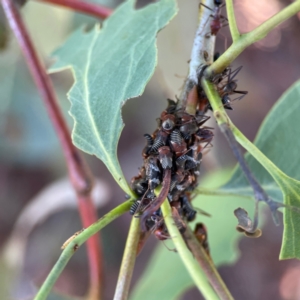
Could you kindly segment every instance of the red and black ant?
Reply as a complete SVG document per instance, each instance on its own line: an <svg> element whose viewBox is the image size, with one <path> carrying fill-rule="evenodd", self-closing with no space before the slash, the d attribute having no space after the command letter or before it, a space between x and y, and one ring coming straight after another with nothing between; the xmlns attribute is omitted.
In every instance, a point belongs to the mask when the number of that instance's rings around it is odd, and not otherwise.
<svg viewBox="0 0 300 300"><path fill-rule="evenodd" d="M199 4L212 11L212 14L209 16L213 19L210 24L210 29L211 29L210 33L207 33L206 36L210 35L208 34L216 36L220 29L229 24L224 24L224 22L228 22L228 19L225 17L221 15L221 8L225 6L225 5L222 0L215 0L214 2L215 6L214 9L211 8L202 3Z"/></svg>

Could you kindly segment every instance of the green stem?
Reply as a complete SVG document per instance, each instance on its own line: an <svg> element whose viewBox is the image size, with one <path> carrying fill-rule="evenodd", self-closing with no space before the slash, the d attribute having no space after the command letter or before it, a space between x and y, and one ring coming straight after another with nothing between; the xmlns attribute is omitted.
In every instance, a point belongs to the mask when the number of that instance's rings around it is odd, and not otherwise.
<svg viewBox="0 0 300 300"><path fill-rule="evenodd" d="M161 208L164 216L164 220L167 227L168 231L181 258L187 270L194 281L196 286L203 295L205 299L210 300L218 299L218 297L211 286L207 280L206 276L200 267L195 261L193 257L187 247L185 242L182 237L179 231L174 223L172 216L171 208L167 200L162 204Z"/></svg>
<svg viewBox="0 0 300 300"><path fill-rule="evenodd" d="M233 298L213 263L213 262L204 249L199 243L195 237L195 236L188 226L183 235L186 241L189 248L200 265L204 271L211 284L214 288L221 300L233 300Z"/></svg>
<svg viewBox="0 0 300 300"><path fill-rule="evenodd" d="M250 196L243 195L239 193L228 192L221 190L214 190L203 188L198 187L195 191L194 195L195 194L199 194L209 196L214 196L231 197L238 197L239 199L242 198L249 200L253 200L253 198L254 197ZM235 188L234 191L236 190Z"/></svg>
<svg viewBox="0 0 300 300"><path fill-rule="evenodd" d="M61 255L49 274L45 281L38 292L34 299L39 300L46 299L56 281L64 269L68 262L79 247L89 238L95 234L111 222L129 210L133 200L128 200L115 208L84 230L71 241L70 242L63 251Z"/></svg>
<svg viewBox="0 0 300 300"><path fill-rule="evenodd" d="M116 289L115 291L114 300L123 300L127 299L129 291L130 285L136 258L138 246L140 229L140 219L136 218L132 218L132 219L126 243L125 250L123 257L119 275Z"/></svg>
<svg viewBox="0 0 300 300"><path fill-rule="evenodd" d="M240 35L240 33L237 27L236 20L234 13L233 2L232 0L226 0L226 6L227 14L229 25L231 35L233 42L237 41L239 39Z"/></svg>
<svg viewBox="0 0 300 300"><path fill-rule="evenodd" d="M270 160L251 142L247 139L239 129L231 122L230 127L236 139L242 147L244 147L269 173L273 178L278 185L282 187L285 180L289 178L289 179L294 180L288 176L283 172Z"/></svg>
<svg viewBox="0 0 300 300"><path fill-rule="evenodd" d="M207 80L203 78L202 81L202 86L209 100L214 112L214 115L219 126L226 123L232 131L238 143L248 151L264 168L268 171L275 181L280 187L284 187L287 179L294 180L288 176L284 173L271 161L252 143L246 138L232 122L228 116L222 104L220 97L213 84Z"/></svg>
<svg viewBox="0 0 300 300"><path fill-rule="evenodd" d="M240 35L238 39L234 40L233 44L223 53L224 54L208 68L206 69L205 73L207 77L211 77L213 75L221 72L232 63L241 52L250 45L262 39L273 29L280 24L288 19L295 14L300 11L300 0L297 0L285 8L269 19L252 31L248 33Z"/></svg>

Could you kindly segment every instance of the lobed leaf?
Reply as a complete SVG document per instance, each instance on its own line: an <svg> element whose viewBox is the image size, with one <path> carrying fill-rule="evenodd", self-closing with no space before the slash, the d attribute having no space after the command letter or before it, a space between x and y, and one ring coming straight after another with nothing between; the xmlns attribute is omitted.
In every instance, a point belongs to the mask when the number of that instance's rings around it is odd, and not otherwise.
<svg viewBox="0 0 300 300"><path fill-rule="evenodd" d="M53 54L58 59L49 71L53 72L71 68L74 76L75 82L68 95L72 105L70 113L74 120L74 128L72 134L73 141L76 146L87 153L95 155L103 161L115 179L126 193L132 194L123 174L117 156L117 148L119 137L124 126L121 116L121 110L126 100L141 95L147 83L153 74L157 59L156 38L157 33L165 26L176 13L176 0L162 0L138 10L134 9L135 0L128 0L119 7L110 18L104 21L102 29L98 26L89 32L79 29L72 34L62 47Z"/></svg>

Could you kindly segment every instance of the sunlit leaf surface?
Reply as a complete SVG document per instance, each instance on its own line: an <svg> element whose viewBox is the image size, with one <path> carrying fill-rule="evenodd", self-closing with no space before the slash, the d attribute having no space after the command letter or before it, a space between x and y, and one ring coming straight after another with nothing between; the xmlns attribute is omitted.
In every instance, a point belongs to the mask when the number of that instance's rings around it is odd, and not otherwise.
<svg viewBox="0 0 300 300"><path fill-rule="evenodd" d="M176 12L176 4L174 0L162 0L138 10L134 9L135 1L129 0L120 6L109 19L104 22L102 29L98 26L86 33L82 28L74 32L60 49L55 52L56 63L52 66L51 71L57 71L71 67L75 78L75 82L68 95L72 104L70 112L75 121L72 137L75 145L87 153L95 155L102 160L124 191L130 194L130 190L125 180L117 158L117 147L119 138L124 125L121 116L121 109L126 100L141 95L155 68L157 59L156 38L158 31L166 25Z"/></svg>

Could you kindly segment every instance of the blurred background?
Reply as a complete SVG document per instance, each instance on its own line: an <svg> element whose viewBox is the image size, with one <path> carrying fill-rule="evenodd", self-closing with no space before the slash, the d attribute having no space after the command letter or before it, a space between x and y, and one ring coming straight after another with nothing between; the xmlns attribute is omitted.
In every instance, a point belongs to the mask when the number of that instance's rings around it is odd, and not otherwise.
<svg viewBox="0 0 300 300"><path fill-rule="evenodd" d="M76 199L67 179L66 168L61 149L43 104L30 76L19 48L1 12L0 53L0 244L1 251L0 270L0 299L31 299L61 253L60 247L67 238L82 228L76 208ZM156 126L156 119L168 103L164 100L179 95L187 71L192 43L197 24L197 9L200 1L192 0L186 1L178 0L179 13L169 25L158 35L158 68L141 98L129 100L123 109L123 118L126 125L119 143L118 154L125 176L129 180L138 173L138 167L142 165L141 151L144 146L143 133L152 133ZM229 113L233 121L249 139L253 140L262 121L270 109L286 89L300 78L300 13L281 25L263 40L244 51L234 63L233 67L244 66L238 76L239 90L245 90L249 92L245 98L233 104L234 110ZM235 264L219 267L220 272L233 295L237 299L300 299L300 264L297 260L278 261L282 235L282 226L276 227L266 211L266 223L263 229L264 235L258 239L248 239L241 236L239 243L240 255ZM22 9L23 16L38 52L46 65L51 66L50 55L76 27L86 25L91 26L98 20L38 1L28 1ZM105 299L112 299L131 217L127 213L101 231L102 243L104 249ZM248 32L291 2L283 0L235 0L235 11L240 32ZM99 217L124 201L124 195L101 161L92 156L84 155L97 178L96 194ZM87 291L88 273L85 247L81 247L71 260L57 282L56 290L81 297ZM203 178L220 170L230 170L235 164L235 160L215 122L210 119L210 126L215 128L213 147L203 160ZM73 82L71 71L65 71L51 75L60 104L71 129L73 121L67 112L70 105L66 95ZM133 285L143 272L154 248L158 243L152 236L137 260L133 278ZM231 43L227 26L219 32L216 49L222 54ZM120 3L116 0L93 0L114 9ZM199 292L192 290L183 295L182 299L200 299ZM148 1L142 1L139 5L145 5Z"/></svg>

